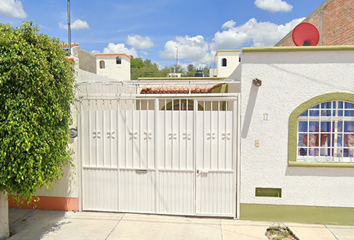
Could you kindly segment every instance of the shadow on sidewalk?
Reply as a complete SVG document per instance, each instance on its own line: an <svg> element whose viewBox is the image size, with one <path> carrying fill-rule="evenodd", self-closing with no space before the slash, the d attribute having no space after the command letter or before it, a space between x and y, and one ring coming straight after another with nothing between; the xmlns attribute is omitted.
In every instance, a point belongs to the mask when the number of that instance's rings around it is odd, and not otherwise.
<svg viewBox="0 0 354 240"><path fill-rule="evenodd" d="M68 212L62 211L54 211L31 209L23 209L9 208L9 216L10 230L11 236L8 240L39 240L50 232L56 231L61 228L62 225L67 223L61 221L66 217Z"/></svg>

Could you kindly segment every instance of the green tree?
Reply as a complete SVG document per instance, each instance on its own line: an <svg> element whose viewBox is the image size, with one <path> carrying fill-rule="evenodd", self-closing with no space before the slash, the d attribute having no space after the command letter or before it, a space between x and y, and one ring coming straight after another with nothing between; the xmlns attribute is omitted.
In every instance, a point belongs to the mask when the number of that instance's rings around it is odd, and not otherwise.
<svg viewBox="0 0 354 240"><path fill-rule="evenodd" d="M203 68L204 76L205 77L209 77L209 73L211 68L212 67L206 66Z"/></svg>
<svg viewBox="0 0 354 240"><path fill-rule="evenodd" d="M141 77L160 77L161 75L157 64L156 63L152 63L151 60L147 59L143 60L142 58L136 58L132 57L131 60L131 79L135 80Z"/></svg>
<svg viewBox="0 0 354 240"><path fill-rule="evenodd" d="M62 177L64 167L71 163L71 156L67 148L69 140L69 125L72 121L70 107L74 100L74 72L72 64L67 58L59 40L38 32L38 28L30 22L24 22L22 26L14 28L7 24L0 24L0 137L1 141L0 148L0 194L3 196L7 194L17 194L22 198L31 201L37 189L43 186L50 187L52 183ZM4 237L9 233L0 228L0 233L4 233ZM1 216L7 209L0 209ZM0 206L5 206L3 201ZM7 198L0 197L2 200Z"/></svg>
<svg viewBox="0 0 354 240"><path fill-rule="evenodd" d="M194 66L193 64L189 64L187 67L187 71L186 76L189 77L194 77L197 70Z"/></svg>

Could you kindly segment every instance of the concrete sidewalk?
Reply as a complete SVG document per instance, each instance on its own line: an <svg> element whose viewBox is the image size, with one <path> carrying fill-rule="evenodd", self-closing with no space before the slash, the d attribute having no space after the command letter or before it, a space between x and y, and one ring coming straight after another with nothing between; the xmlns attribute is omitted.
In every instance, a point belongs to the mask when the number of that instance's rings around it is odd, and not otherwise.
<svg viewBox="0 0 354 240"><path fill-rule="evenodd" d="M79 240L83 239L102 240L106 239L111 240L187 240L210 240L251 240L260 239L267 240L265 234L267 227L279 224L277 223L222 219L216 218L194 218L151 215L135 214L113 213L83 212L70 212L20 209L10 209L10 231L15 234L9 240L35 240L39 239L48 240ZM279 223L289 227L300 240L345 240L354 239L354 226L335 226L315 225L292 223Z"/></svg>

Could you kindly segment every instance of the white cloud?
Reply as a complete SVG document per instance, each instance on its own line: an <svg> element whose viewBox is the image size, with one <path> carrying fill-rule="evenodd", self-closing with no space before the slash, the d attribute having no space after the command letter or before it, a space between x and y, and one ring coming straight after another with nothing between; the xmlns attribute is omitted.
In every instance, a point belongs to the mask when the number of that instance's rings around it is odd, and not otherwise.
<svg viewBox="0 0 354 240"><path fill-rule="evenodd" d="M292 10L293 6L289 4L285 1L279 0L257 0L253 3L260 9L272 12L288 12Z"/></svg>
<svg viewBox="0 0 354 240"><path fill-rule="evenodd" d="M89 29L89 25L88 25L87 21L83 21L79 19L76 19L72 24L71 28L74 30Z"/></svg>
<svg viewBox="0 0 354 240"><path fill-rule="evenodd" d="M213 41L210 45L211 50L232 49L239 48L246 44L253 46L273 46L295 27L295 26L301 22L305 18L295 19L290 22L283 25L278 25L273 23L267 22L258 22L254 17L247 22L240 26L236 26L236 23L233 21L229 21L223 24L223 31L215 33Z"/></svg>
<svg viewBox="0 0 354 240"><path fill-rule="evenodd" d="M71 29L74 30L76 30L89 29L89 25L88 25L87 21L83 21L79 19L76 19L71 25ZM68 28L67 24L62 24L64 23L60 22L59 25L60 28L64 29L68 29Z"/></svg>
<svg viewBox="0 0 354 240"><path fill-rule="evenodd" d="M20 18L26 18L27 16L27 15L23 8L22 3L21 1L9 0L1 0L0 3L0 15L3 15L11 17Z"/></svg>
<svg viewBox="0 0 354 240"><path fill-rule="evenodd" d="M105 53L124 53L128 55L131 55L136 58L138 55L135 49L136 48L133 48L129 49L125 47L125 44L121 43L117 44L111 43L109 43L107 47L102 51Z"/></svg>
<svg viewBox="0 0 354 240"><path fill-rule="evenodd" d="M184 36L186 37L178 36L173 40L168 41L165 43L164 50L159 53L161 57L169 59L176 59L177 50L176 46L178 46L178 58L191 62L196 66L210 65L214 62L214 58L216 50L235 49L239 49L245 46L253 46L257 47L264 46L273 46L287 34L297 25L302 22L304 18L295 19L283 25L283 24L278 25L270 22L258 22L254 17L247 22L237 27L236 22L232 21L225 22L222 26L222 30L215 33L214 37L211 43L206 42L203 37L199 35L194 37Z"/></svg>
<svg viewBox="0 0 354 240"><path fill-rule="evenodd" d="M127 39L126 43L131 46L138 49L147 49L151 48L154 44L152 40L148 37L143 37L139 35L129 35L127 38Z"/></svg>
<svg viewBox="0 0 354 240"><path fill-rule="evenodd" d="M199 62L208 64L213 62L215 53L210 52L209 48L209 44L205 41L203 37L198 35L194 37L184 36L186 37L177 36L175 40L171 40L165 43L164 50L160 52L160 56L166 58L171 59L175 59L177 56L177 46L178 48L178 58L194 62Z"/></svg>

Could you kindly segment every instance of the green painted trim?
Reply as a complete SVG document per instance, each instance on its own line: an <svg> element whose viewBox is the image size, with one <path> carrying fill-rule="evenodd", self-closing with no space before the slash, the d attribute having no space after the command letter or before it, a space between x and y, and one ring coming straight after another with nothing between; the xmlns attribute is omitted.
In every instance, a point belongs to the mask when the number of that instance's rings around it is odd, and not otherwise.
<svg viewBox="0 0 354 240"><path fill-rule="evenodd" d="M292 46L288 47L248 47L242 48L242 53L246 53L267 52L312 52L333 51L354 51L354 46L352 45L347 45L345 46L300 46L296 47Z"/></svg>
<svg viewBox="0 0 354 240"><path fill-rule="evenodd" d="M321 224L344 225L350 225L354 226L354 208L330 207L299 206L285 205L278 205L256 204L240 204L240 218L243 220L268 221L273 222L295 222L304 223Z"/></svg>
<svg viewBox="0 0 354 240"><path fill-rule="evenodd" d="M172 81L177 80L181 81L186 80L225 80L229 78L225 77L179 77L181 78L177 77L140 77L142 78L138 78L138 80L170 80Z"/></svg>
<svg viewBox="0 0 354 240"><path fill-rule="evenodd" d="M330 162L332 163L320 163L312 162L314 163L302 162L297 162L297 128L298 128L297 124L297 120L300 115L307 110L312 107L318 104L325 102L337 100L341 101L345 101L354 102L354 94L350 93L342 92L336 92L332 93L329 93L317 96L312 98L296 107L290 115L289 120L288 148L288 166L305 167L337 167L350 168L354 167L354 163L339 163L341 162L336 163Z"/></svg>
<svg viewBox="0 0 354 240"><path fill-rule="evenodd" d="M216 57L218 54L218 53L225 52L236 52L240 53L243 51L241 49L237 50L217 50L215 54Z"/></svg>
<svg viewBox="0 0 354 240"><path fill-rule="evenodd" d="M280 188L255 188L255 196L258 197L270 197L281 198L282 196L282 189Z"/></svg>
<svg viewBox="0 0 354 240"><path fill-rule="evenodd" d="M354 163L338 162L339 163L327 162L297 162L289 161L289 167L322 167L339 168L354 168Z"/></svg>
<svg viewBox="0 0 354 240"><path fill-rule="evenodd" d="M211 93L227 93L228 91L228 84L223 84L211 90Z"/></svg>

